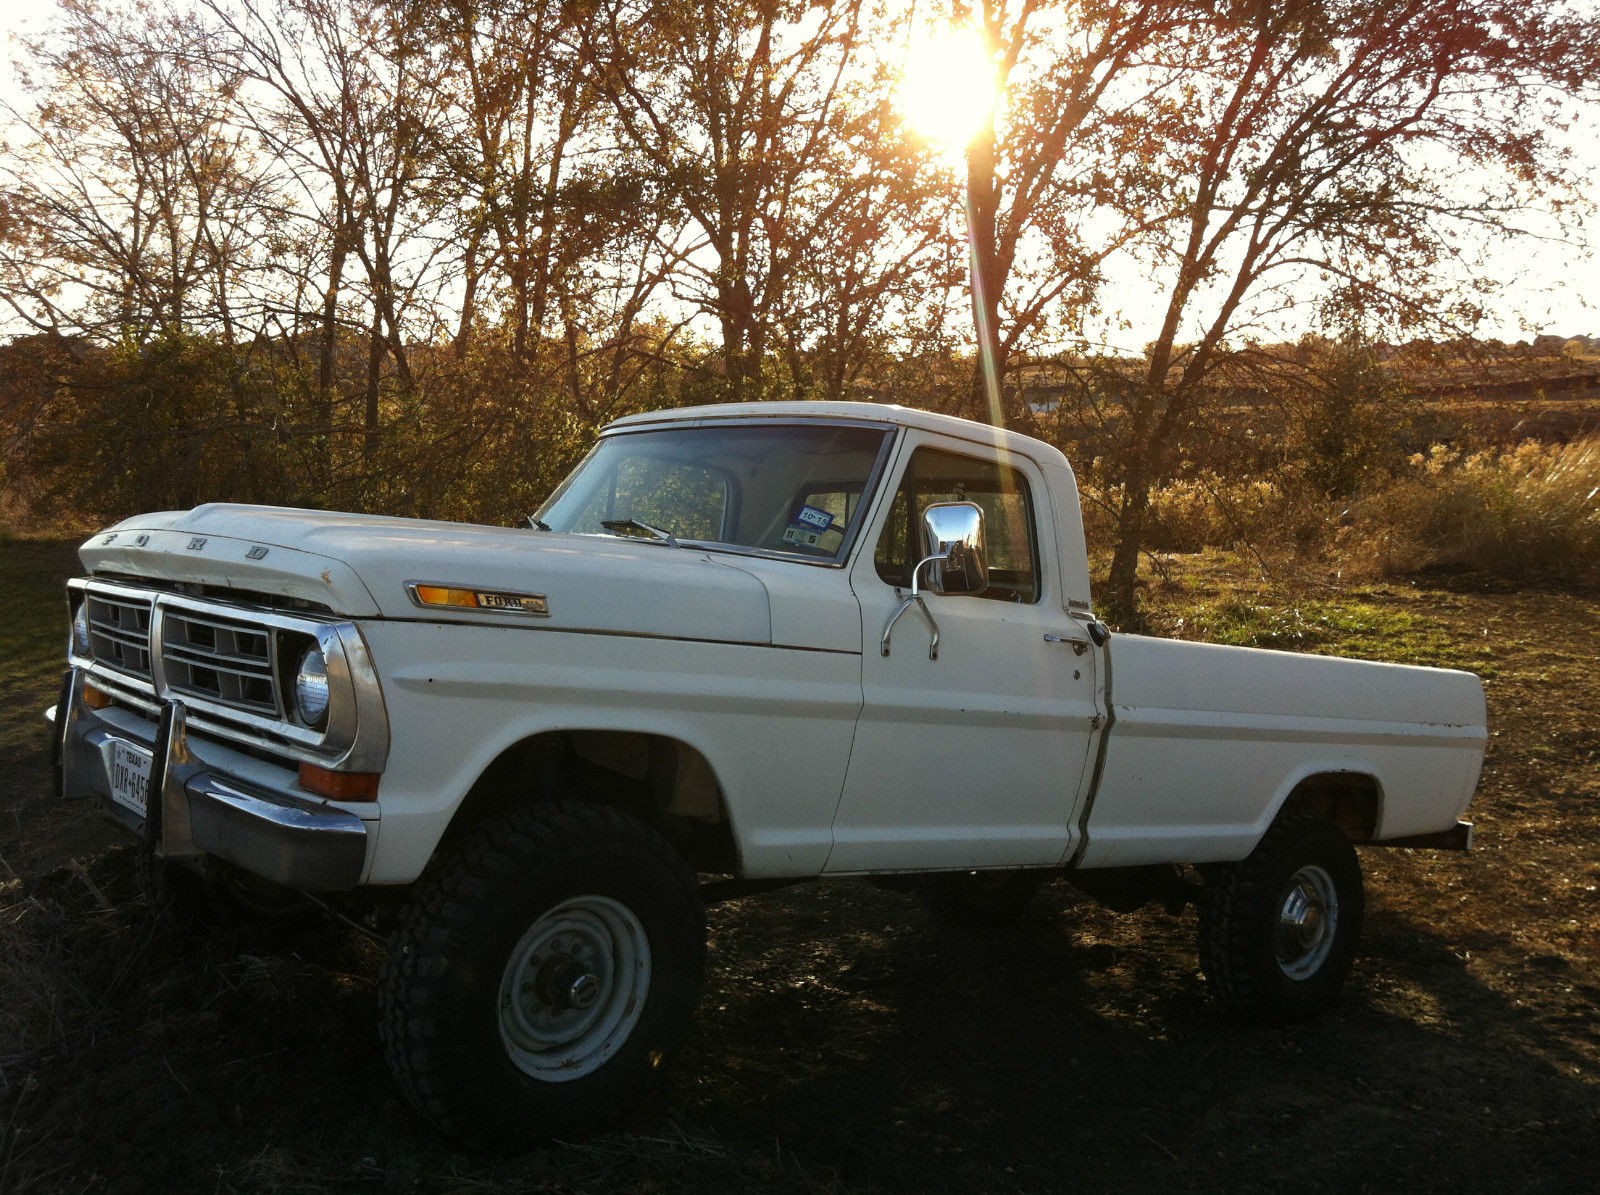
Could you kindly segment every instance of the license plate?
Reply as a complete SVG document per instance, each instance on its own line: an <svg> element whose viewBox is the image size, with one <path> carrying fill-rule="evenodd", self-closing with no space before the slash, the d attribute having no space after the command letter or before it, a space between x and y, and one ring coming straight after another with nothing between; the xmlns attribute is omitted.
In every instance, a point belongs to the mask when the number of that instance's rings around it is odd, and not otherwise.
<svg viewBox="0 0 1600 1195"><path fill-rule="evenodd" d="M142 817L145 816L153 754L144 748L113 739L109 775L112 800Z"/></svg>

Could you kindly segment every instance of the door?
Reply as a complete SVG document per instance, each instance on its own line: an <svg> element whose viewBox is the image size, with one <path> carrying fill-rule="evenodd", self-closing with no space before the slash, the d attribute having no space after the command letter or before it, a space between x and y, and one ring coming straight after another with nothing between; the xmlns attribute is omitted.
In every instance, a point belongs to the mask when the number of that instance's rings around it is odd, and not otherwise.
<svg viewBox="0 0 1600 1195"><path fill-rule="evenodd" d="M1064 612L1052 528L1039 525L1044 479L1034 462L1016 455L1003 462L937 449L914 434L892 502L878 514L850 575L863 614L863 702L835 824L826 872L1043 866L1060 864L1075 841L1076 805L1099 719L1095 699L1095 660L1085 629ZM921 510L938 501L971 501L983 508L989 551L989 588L979 596L926 595L924 600L939 629L938 658L930 659L931 627L914 606L895 623L886 657L879 644L921 554Z"/></svg>

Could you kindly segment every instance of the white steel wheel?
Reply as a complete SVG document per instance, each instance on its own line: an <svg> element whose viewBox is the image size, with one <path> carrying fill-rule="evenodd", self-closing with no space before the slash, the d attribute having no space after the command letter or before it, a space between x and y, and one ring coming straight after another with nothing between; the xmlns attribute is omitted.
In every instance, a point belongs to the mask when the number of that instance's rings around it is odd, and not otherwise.
<svg viewBox="0 0 1600 1195"><path fill-rule="evenodd" d="M1291 980L1303 980L1317 973L1326 962L1337 937L1339 917L1338 893L1332 876L1321 866L1309 864L1297 870L1280 896L1274 939L1275 957L1279 967Z"/></svg>
<svg viewBox="0 0 1600 1195"><path fill-rule="evenodd" d="M387 1062L401 1089L417 1110L442 1132L469 1147L503 1153L610 1125L655 1089L662 1062L682 1035L697 997L705 955L704 921L695 877L665 838L615 807L554 800L507 810L463 835L416 887L393 936L378 990Z"/></svg>
<svg viewBox="0 0 1600 1195"><path fill-rule="evenodd" d="M1311 813L1292 810L1281 814L1251 854L1237 863L1215 868L1209 873L1200 904L1198 942L1201 965L1213 991L1223 1004L1248 1018L1273 1023L1300 1020L1327 1010L1337 1001L1355 957L1363 919L1364 899L1359 860L1353 847L1338 826Z"/></svg>
<svg viewBox="0 0 1600 1195"><path fill-rule="evenodd" d="M646 930L630 908L607 896L585 895L567 899L540 916L512 950L499 984L498 1021L501 1038L511 1061L526 1074L548 1082L566 1082L587 1076L609 1060L629 1037L643 1012L651 981L651 954Z"/></svg>

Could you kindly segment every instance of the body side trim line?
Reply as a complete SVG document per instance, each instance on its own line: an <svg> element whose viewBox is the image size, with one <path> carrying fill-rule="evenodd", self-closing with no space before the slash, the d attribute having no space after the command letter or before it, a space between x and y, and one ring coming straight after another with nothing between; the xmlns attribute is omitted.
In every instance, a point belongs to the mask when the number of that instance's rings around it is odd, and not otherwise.
<svg viewBox="0 0 1600 1195"><path fill-rule="evenodd" d="M471 618L451 619L400 617L378 617L361 621L392 623L418 623L440 626L464 626L499 629L510 629L534 632L642 639L661 641L741 646L774 650L858 656L862 653L856 650L741 640L724 640L699 637L591 628L570 628L541 623L527 623L515 621L489 621Z"/></svg>

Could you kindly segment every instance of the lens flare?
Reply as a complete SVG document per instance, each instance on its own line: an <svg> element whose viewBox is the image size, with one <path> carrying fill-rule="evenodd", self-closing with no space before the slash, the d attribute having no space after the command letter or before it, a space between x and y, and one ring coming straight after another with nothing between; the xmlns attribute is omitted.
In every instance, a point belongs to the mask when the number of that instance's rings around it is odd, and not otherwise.
<svg viewBox="0 0 1600 1195"><path fill-rule="evenodd" d="M897 105L904 119L919 135L947 149L962 149L982 130L998 109L999 93L996 67L981 31L968 24L920 34L910 43L897 90Z"/></svg>

